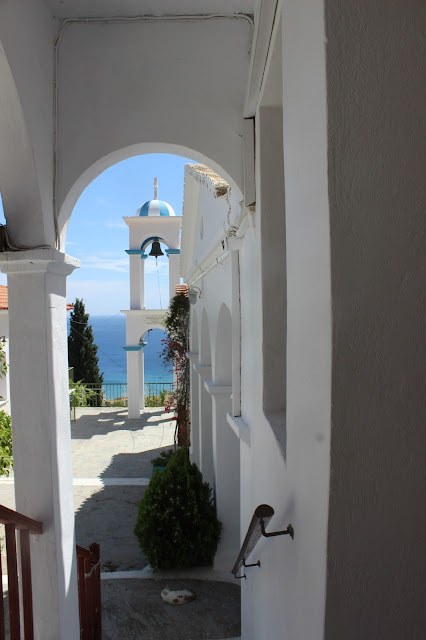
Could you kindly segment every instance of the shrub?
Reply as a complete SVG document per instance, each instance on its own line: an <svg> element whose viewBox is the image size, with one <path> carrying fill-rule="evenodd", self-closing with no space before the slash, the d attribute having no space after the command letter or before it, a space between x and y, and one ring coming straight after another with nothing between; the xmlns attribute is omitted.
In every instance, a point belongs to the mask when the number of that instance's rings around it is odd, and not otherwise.
<svg viewBox="0 0 426 640"><path fill-rule="evenodd" d="M9 475L10 471L13 466L12 441L11 418L9 414L2 410L0 413L0 475Z"/></svg>
<svg viewBox="0 0 426 640"><path fill-rule="evenodd" d="M186 448L180 448L174 452L164 471L156 470L140 503L134 532L141 548L153 569L165 569L195 566L212 562L220 536L221 525L216 516L208 483L204 482L201 473L195 464L190 463Z"/></svg>
<svg viewBox="0 0 426 640"><path fill-rule="evenodd" d="M96 391L84 385L82 380L80 380L73 384L70 393L71 402L72 406L79 407L88 406L92 403L89 402L98 395Z"/></svg>
<svg viewBox="0 0 426 640"><path fill-rule="evenodd" d="M152 459L151 460L151 464L155 467L166 467L167 465L174 453L174 449L168 449L170 450L162 451L160 455Z"/></svg>

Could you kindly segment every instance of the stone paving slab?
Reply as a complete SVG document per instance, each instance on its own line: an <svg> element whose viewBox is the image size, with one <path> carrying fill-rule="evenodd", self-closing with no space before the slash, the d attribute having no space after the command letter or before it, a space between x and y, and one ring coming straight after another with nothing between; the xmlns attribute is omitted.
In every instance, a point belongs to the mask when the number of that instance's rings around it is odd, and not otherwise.
<svg viewBox="0 0 426 640"><path fill-rule="evenodd" d="M170 415L160 408L148 408L139 420L128 420L127 410L112 408L76 408L77 420L71 423L72 441L73 477L151 477L151 459L173 445L175 422L170 419Z"/></svg>
<svg viewBox="0 0 426 640"><path fill-rule="evenodd" d="M102 580L103 622L103 640L160 640L221 640L235 638L240 635L240 586L233 584L192 580L181 580L123 579L123 580ZM164 602L160 594L165 587L172 589L190 589L196 593L196 599L192 602L178 607Z"/></svg>
<svg viewBox="0 0 426 640"><path fill-rule="evenodd" d="M88 487L74 486L74 501L76 517L76 543L86 548L93 542L99 543L101 548L101 571L129 570L142 569L147 563L138 545L137 540L133 533L137 515L138 503L141 499L146 488L142 486L105 486L100 490L95 487Z"/></svg>

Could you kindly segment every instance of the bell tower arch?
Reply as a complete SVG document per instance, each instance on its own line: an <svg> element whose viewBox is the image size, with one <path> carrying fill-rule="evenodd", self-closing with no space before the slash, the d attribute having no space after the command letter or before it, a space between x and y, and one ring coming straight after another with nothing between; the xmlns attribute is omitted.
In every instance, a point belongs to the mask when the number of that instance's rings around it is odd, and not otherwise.
<svg viewBox="0 0 426 640"><path fill-rule="evenodd" d="M125 348L127 356L128 417L132 419L139 418L141 409L144 409L144 365L143 350L146 343L141 338L150 328L164 328L165 310L161 309L147 310L145 306L145 260L156 259L163 254L160 243L167 245L165 252L169 260L169 300L173 297L180 279L179 270L181 217L176 215L172 207L167 203L158 199L157 179L154 179L154 199L146 202L138 209L135 216L122 218L129 228L129 247L126 251L130 261L130 309L121 311L126 315L126 343Z"/></svg>

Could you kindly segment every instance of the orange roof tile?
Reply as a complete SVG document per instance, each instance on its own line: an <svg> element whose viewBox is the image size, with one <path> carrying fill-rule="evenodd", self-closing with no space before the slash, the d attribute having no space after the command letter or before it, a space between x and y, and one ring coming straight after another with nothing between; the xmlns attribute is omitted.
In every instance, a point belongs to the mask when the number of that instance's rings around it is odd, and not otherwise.
<svg viewBox="0 0 426 640"><path fill-rule="evenodd" d="M188 294L188 285L186 284L178 284L180 285L176 285L176 295L183 293L186 297Z"/></svg>
<svg viewBox="0 0 426 640"><path fill-rule="evenodd" d="M4 285L0 285L0 309L3 310L8 309L8 291L7 286Z"/></svg>
<svg viewBox="0 0 426 640"><path fill-rule="evenodd" d="M3 285L0 285L0 310L8 310L8 290L7 286ZM67 303L66 305L67 311L69 311L73 310L74 304L72 303Z"/></svg>

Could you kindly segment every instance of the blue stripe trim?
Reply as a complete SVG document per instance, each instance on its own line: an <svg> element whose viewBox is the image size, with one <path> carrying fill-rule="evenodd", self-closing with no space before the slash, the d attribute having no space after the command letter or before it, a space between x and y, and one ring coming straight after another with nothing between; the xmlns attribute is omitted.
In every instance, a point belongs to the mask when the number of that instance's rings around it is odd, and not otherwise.
<svg viewBox="0 0 426 640"><path fill-rule="evenodd" d="M158 201L159 206L160 216L170 216L169 210L166 204L162 201Z"/></svg>
<svg viewBox="0 0 426 640"><path fill-rule="evenodd" d="M148 216L148 214L150 203L152 201L148 201L144 203L140 209L139 214L139 216Z"/></svg>
<svg viewBox="0 0 426 640"><path fill-rule="evenodd" d="M140 207L138 216L147 216L154 217L158 216L169 217L171 208L166 202L159 200L151 200L146 202ZM157 205L158 209L159 213L157 213ZM155 205L151 204L155 202Z"/></svg>
<svg viewBox="0 0 426 640"><path fill-rule="evenodd" d="M139 255L144 253L142 249L129 249L124 251L129 255Z"/></svg>
<svg viewBox="0 0 426 640"><path fill-rule="evenodd" d="M123 349L128 352L136 351L140 351L143 347L143 345L139 345L135 346L124 346Z"/></svg>
<svg viewBox="0 0 426 640"><path fill-rule="evenodd" d="M167 255L174 254L180 254L180 249L170 248L172 249L166 249L165 252Z"/></svg>

